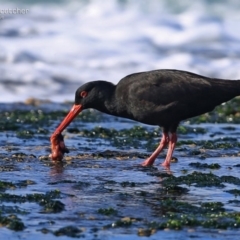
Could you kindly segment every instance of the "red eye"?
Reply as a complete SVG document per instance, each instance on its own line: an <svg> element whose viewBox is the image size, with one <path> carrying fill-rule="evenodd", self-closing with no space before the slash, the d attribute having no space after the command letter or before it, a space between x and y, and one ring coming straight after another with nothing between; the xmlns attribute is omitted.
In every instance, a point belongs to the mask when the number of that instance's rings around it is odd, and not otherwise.
<svg viewBox="0 0 240 240"><path fill-rule="evenodd" d="M85 91L82 91L80 94L81 97L84 98L89 94Z"/></svg>

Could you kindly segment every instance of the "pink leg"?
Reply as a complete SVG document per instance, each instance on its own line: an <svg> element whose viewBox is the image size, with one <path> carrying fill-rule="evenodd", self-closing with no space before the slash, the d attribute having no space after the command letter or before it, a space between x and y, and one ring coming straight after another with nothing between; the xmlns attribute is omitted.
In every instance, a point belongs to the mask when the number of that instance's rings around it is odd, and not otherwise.
<svg viewBox="0 0 240 240"><path fill-rule="evenodd" d="M170 166L170 164L172 157L173 152L176 145L177 139L177 135L174 131L174 133L172 133L169 141L169 146L166 158L164 162L163 161L162 166L169 168Z"/></svg>
<svg viewBox="0 0 240 240"><path fill-rule="evenodd" d="M153 152L151 156L144 161L141 165L144 166L149 166L153 165L153 164L155 160L159 154L167 144L169 140L169 137L167 132L163 132L163 135L159 145L157 149Z"/></svg>

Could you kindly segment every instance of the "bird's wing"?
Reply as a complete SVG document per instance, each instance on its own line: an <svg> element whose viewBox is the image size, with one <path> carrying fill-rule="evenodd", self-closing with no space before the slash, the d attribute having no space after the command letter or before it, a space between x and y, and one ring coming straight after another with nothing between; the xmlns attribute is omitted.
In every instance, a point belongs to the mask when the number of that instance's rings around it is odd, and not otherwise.
<svg viewBox="0 0 240 240"><path fill-rule="evenodd" d="M130 95L129 101L133 100L131 97L135 100L147 102L157 105L166 105L170 104L174 102L181 102L186 100L191 101L191 97L195 99L207 93L211 86L208 78L204 77L194 74L187 72L174 70L163 70L159 71L148 72L134 77L133 81L128 90Z"/></svg>

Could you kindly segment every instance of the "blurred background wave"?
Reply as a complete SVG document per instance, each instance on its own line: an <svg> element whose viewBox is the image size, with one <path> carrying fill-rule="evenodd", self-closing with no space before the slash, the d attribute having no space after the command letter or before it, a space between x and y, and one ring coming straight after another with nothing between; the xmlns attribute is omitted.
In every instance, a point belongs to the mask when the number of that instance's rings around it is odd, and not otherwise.
<svg viewBox="0 0 240 240"><path fill-rule="evenodd" d="M230 79L240 79L240 0L204 0L200 1L184 0L110 0L106 1L98 0L70 0L66 1L52 0L37 1L25 0L0 0L0 102L24 101L30 97L62 102L66 100L74 100L74 94L77 87L88 81L104 79L116 83L125 75L135 72L166 68L186 70L208 76ZM28 10L26 14L7 14L8 9Z"/></svg>

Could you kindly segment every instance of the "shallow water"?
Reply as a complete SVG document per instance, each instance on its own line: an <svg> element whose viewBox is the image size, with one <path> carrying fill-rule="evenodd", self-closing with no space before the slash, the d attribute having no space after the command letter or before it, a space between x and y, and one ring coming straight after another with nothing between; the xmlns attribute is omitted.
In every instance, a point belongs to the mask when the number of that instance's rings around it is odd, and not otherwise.
<svg viewBox="0 0 240 240"><path fill-rule="evenodd" d="M0 196L1 206L0 213L2 226L0 230L1 238L6 239L18 238L23 239L41 239L45 237L52 240L61 235L61 239L70 239L74 237L82 237L86 239L157 239L185 239L189 238L208 239L237 239L239 235L240 223L240 188L239 169L240 163L238 134L240 130L239 125L234 123L203 123L199 124L188 122L183 123L179 130L179 143L174 154L178 161L172 164L169 171L160 166L164 158L166 150L159 157L153 167L143 167L139 165L153 150L159 141L161 133L160 129L126 120L105 115L95 111L85 111L69 127L64 133L66 145L71 149L62 163L53 163L47 158L50 151L49 144L49 136L70 109L70 104L56 104L52 103L36 106L31 106L23 104L1 104L1 110L2 128L0 142ZM4 222L2 217L8 217ZM183 221L184 217L189 220Z"/></svg>

